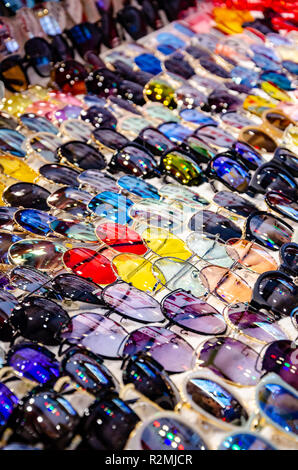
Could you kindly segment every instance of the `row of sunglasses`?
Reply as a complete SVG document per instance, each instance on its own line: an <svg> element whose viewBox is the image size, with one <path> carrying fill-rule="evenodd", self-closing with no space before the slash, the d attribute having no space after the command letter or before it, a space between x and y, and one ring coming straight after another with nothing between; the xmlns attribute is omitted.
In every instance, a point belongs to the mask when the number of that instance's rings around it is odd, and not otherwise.
<svg viewBox="0 0 298 470"><path fill-rule="evenodd" d="M3 201L10 206L2 208L3 261L9 269L2 275L3 291L1 340L8 342L20 337L49 346L59 346L62 355L64 345L76 346L61 367L45 347L34 343L15 343L4 360L3 376L13 373L41 384L42 388L24 395L20 403L4 379L2 396L9 413L2 426L11 428L9 442L41 443L46 447L65 448L77 434L82 436L81 448L120 449L124 446L147 449L173 449L208 448L197 427L189 426L177 412L182 406L167 373L180 373L192 369L199 359L201 365L234 385L255 386L264 373L276 372L281 378L270 376L258 385L256 399L259 412L277 429L295 439L297 372L294 359L296 347L275 320L292 315L293 326L297 328L297 245L290 243L293 229L276 216L260 211L254 204L230 191L219 191L213 199L224 209L226 216L205 208L211 203L192 190L176 184L157 187L135 176L156 176L155 169L166 167L164 173L183 184L197 185L203 182L205 176L189 150L180 147L187 137L197 138L195 129L181 139L169 139L150 122L137 132L140 139L147 132L147 140L131 143L114 129L117 121L103 129L101 124L108 108L101 106L103 110L93 109L93 139L105 155L84 140L53 144L52 152L45 153L42 145L24 161L25 155L3 155ZM226 383L205 375L186 382L184 400L216 425L231 421L245 426L249 416L230 391ZM284 148L269 150L275 156L270 164L262 160L246 171L257 169L253 177L254 193L265 194L270 188L278 198L293 198L287 217L295 221L296 174L280 171L280 163L297 172L296 155ZM132 382L144 402L146 397L163 408L177 411L140 420L132 409L133 402L124 401L110 373L97 357L111 359L131 360L131 371L126 364L123 384ZM83 389L93 382L93 394L99 395L81 420L56 384L57 391L52 390L59 376L66 375ZM223 441L221 448L272 448L271 444L244 428ZM191 333L211 335L197 353L183 337L174 332L175 325ZM266 347L264 355L231 336L215 337L226 333L227 327ZM97 306L96 311L70 316L67 307L72 300ZM129 332L111 318L112 313L148 325ZM198 139L205 163L217 158L215 147ZM228 304L224 316L207 302L206 291ZM230 170L244 163L242 156L230 154L231 150L222 157L230 161ZM231 189L240 191L233 178L226 180L218 170L216 177ZM107 157L112 154L109 171L128 173L117 180L105 171ZM166 288L171 291L160 303L150 295ZM185 132L188 126L179 122L165 122L169 128ZM239 141L239 147L262 159L261 153ZM192 232L185 241L177 235L186 224ZM267 249L280 251L280 268ZM162 135L170 147L157 149ZM124 107L123 100L111 100L118 109ZM103 383L109 384L105 392L97 379L105 376ZM8 142L8 128L4 126L4 143ZM12 176L23 182L6 184ZM244 240L240 227L244 220L246 224ZM31 180L26 182L20 175L30 173ZM142 120L141 116L133 117L131 105L129 119ZM71 124L85 126L80 109L81 120ZM145 370L154 380L150 388ZM18 179L7 162L20 172ZM32 183L43 176L42 186ZM234 409L240 410L237 418L231 417ZM54 155L54 160L44 160L44 155ZM30 158L39 164L29 168ZM15 145L14 151L22 151L21 145ZM30 233L46 239L32 239ZM168 319L167 328L158 325ZM73 273L65 275L64 265ZM134 443L127 443L130 435L135 439ZM68 238L58 242L54 236ZM221 129L217 126L210 126L212 131ZM210 392L215 398L210 406ZM54 189L53 182L63 186ZM219 407L219 395L224 399Z"/></svg>

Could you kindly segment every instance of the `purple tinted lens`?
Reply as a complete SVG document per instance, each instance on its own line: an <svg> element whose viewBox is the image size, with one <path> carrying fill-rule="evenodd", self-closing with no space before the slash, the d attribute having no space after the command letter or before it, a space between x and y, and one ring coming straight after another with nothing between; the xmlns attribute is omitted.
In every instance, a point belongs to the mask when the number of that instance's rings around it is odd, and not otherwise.
<svg viewBox="0 0 298 470"><path fill-rule="evenodd" d="M279 340L281 341L276 341L269 345L263 357L262 366L262 370L268 373L273 372L277 374L286 382L297 390L298 390L298 371L297 366L298 350L297 346L293 348L293 343L289 340Z"/></svg>
<svg viewBox="0 0 298 470"><path fill-rule="evenodd" d="M166 371L172 373L181 373L193 368L195 364L195 354L193 348L183 339L172 331L159 327L152 326L138 329L130 334L124 345L122 354L125 356L130 356L144 350L148 351L152 357L163 366Z"/></svg>
<svg viewBox="0 0 298 470"><path fill-rule="evenodd" d="M73 317L67 328L63 330L61 337L71 344L77 344L84 347L94 353L109 358L120 358L119 351L120 346L128 334L126 330L114 321L100 314L90 313L86 312Z"/></svg>
<svg viewBox="0 0 298 470"><path fill-rule="evenodd" d="M214 61L207 56L204 56L200 58L200 63L202 67L213 74L223 78L230 78L230 74L224 68L219 65Z"/></svg>
<svg viewBox="0 0 298 470"><path fill-rule="evenodd" d="M51 284L52 289L59 295L63 298L71 299L73 301L88 303L97 305L101 305L102 303L99 297L101 290L98 285L90 281L84 279L76 275L72 274L65 274L65 273L55 277Z"/></svg>
<svg viewBox="0 0 298 470"><path fill-rule="evenodd" d="M13 329L9 322L9 319L12 313L14 308L18 303L17 299L13 295L9 293L4 291L0 291L0 341L11 341L13 333Z"/></svg>
<svg viewBox="0 0 298 470"><path fill-rule="evenodd" d="M236 214L244 217L248 217L251 213L258 211L255 205L246 199L245 199L239 195L234 193L230 191L219 191L214 195L213 201L220 206Z"/></svg>
<svg viewBox="0 0 298 470"><path fill-rule="evenodd" d="M128 139L124 136L113 129L105 128L97 128L92 134L95 141L102 145L103 145L114 150L117 150L122 147L128 143Z"/></svg>
<svg viewBox="0 0 298 470"><path fill-rule="evenodd" d="M107 287L103 290L102 295L103 301L117 313L122 316L129 318L133 320L145 323L160 322L164 320L159 304L156 300L145 293L124 282L120 282Z"/></svg>
<svg viewBox="0 0 298 470"><path fill-rule="evenodd" d="M241 106L242 102L240 99L228 92L228 90L221 89L213 91L208 97L208 100L206 105L205 105L204 109L207 108L211 111L221 113L219 112L235 111Z"/></svg>
<svg viewBox="0 0 298 470"><path fill-rule="evenodd" d="M37 348L29 346L19 347L16 351L9 355L8 364L21 376L39 383L43 384L56 379L59 375L59 363L50 355L48 351L41 347Z"/></svg>
<svg viewBox="0 0 298 470"><path fill-rule="evenodd" d="M258 357L258 353L248 346L240 341L227 337L220 338L212 338L204 343L199 354L199 358L201 367L206 367L224 379L243 386L252 386L257 384L260 378L260 373L256 369L256 365Z"/></svg>
<svg viewBox="0 0 298 470"><path fill-rule="evenodd" d="M226 325L224 319L217 310L207 303L183 290L177 290L164 298L162 304L162 308L165 315L168 319L183 328L188 329L196 333L213 335L222 334L226 331Z"/></svg>
<svg viewBox="0 0 298 470"><path fill-rule="evenodd" d="M86 111L82 111L81 115L81 119L87 122L90 122L93 126L97 128L102 127L111 128L115 128L117 124L117 120L112 113L111 113L105 108L98 106L92 106Z"/></svg>
<svg viewBox="0 0 298 470"><path fill-rule="evenodd" d="M266 343L287 338L285 334L276 323L274 323L270 317L263 313L254 311L242 305L238 305L229 307L227 314L230 323L235 326L237 330L250 337L259 341Z"/></svg>

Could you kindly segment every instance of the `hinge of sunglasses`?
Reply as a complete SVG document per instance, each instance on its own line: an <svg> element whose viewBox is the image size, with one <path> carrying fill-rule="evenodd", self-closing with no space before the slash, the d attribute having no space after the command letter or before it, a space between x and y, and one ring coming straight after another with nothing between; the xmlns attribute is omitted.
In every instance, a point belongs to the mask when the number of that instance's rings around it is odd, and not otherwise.
<svg viewBox="0 0 298 470"><path fill-rule="evenodd" d="M259 412L257 411L251 416L247 424L248 428L252 430L253 431L259 431L263 429L266 423L265 419L261 416Z"/></svg>

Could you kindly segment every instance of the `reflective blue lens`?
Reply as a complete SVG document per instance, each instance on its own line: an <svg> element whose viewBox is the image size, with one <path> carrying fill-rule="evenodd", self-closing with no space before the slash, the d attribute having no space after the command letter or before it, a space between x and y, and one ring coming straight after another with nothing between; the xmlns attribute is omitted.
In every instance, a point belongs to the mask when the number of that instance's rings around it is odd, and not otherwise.
<svg viewBox="0 0 298 470"><path fill-rule="evenodd" d="M240 192L244 192L247 188L250 180L249 174L244 167L239 164L235 161L228 157L224 156L219 156L214 159L211 165L212 170L216 173L217 177L228 184L232 188Z"/></svg>
<svg viewBox="0 0 298 470"><path fill-rule="evenodd" d="M145 53L135 57L135 59L134 60L136 64L142 71L156 75L162 72L161 63L159 59L157 58L152 54Z"/></svg>
<svg viewBox="0 0 298 470"><path fill-rule="evenodd" d="M158 191L154 186L147 182L137 177L129 175L126 175L121 177L118 181L118 185L122 188L140 197L145 198L155 199L159 200L160 198Z"/></svg>
<svg viewBox="0 0 298 470"><path fill-rule="evenodd" d="M128 214L129 208L134 204L131 200L121 194L115 193L108 191L104 191L96 196L90 201L88 205L88 209L95 214L100 217L104 217L117 223L124 225L131 220Z"/></svg>

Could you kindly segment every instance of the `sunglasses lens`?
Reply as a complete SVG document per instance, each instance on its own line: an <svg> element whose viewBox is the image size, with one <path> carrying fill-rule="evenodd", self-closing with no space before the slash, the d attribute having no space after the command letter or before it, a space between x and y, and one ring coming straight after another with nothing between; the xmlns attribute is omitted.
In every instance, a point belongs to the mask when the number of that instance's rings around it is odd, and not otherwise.
<svg viewBox="0 0 298 470"><path fill-rule="evenodd" d="M162 302L162 310L167 319L184 329L192 331L199 334L207 334L211 335L224 334L226 329L226 325L224 320L217 310L207 303L191 294L186 292L181 289L179 289L165 297Z"/></svg>
<svg viewBox="0 0 298 470"><path fill-rule="evenodd" d="M177 109L177 103L175 99L175 91L166 81L153 78L146 84L144 89L144 93L146 97L149 101L154 101L159 102L170 109Z"/></svg>
<svg viewBox="0 0 298 470"><path fill-rule="evenodd" d="M277 450L273 447L266 441L257 435L252 434L248 433L238 433L231 436L226 437L221 443L218 450L247 450L245 451L254 450Z"/></svg>
<svg viewBox="0 0 298 470"><path fill-rule="evenodd" d="M66 249L62 244L45 240L22 240L13 244L9 250L9 258L14 265L20 265L37 269L46 270L50 271L61 267L62 257Z"/></svg>
<svg viewBox="0 0 298 470"><path fill-rule="evenodd" d="M157 168L157 164L152 155L148 153L144 150L137 146L127 145L115 154L110 162L111 170L121 170L126 173L130 173L136 176L140 176L145 177L153 174L154 170Z"/></svg>
<svg viewBox="0 0 298 470"><path fill-rule="evenodd" d="M156 280L152 273L152 266L151 262L147 260L140 256L133 254L127 254L123 253L123 254L118 255L113 258L113 265L114 269L121 279L126 282L129 283L136 288L146 292L153 292L158 285Z"/></svg>
<svg viewBox="0 0 298 470"><path fill-rule="evenodd" d="M233 145L235 141L235 139L231 134L224 130L219 127L212 125L207 125L198 129L196 132L196 136L198 137L206 143L212 145L216 147L220 147L227 148Z"/></svg>
<svg viewBox="0 0 298 470"><path fill-rule="evenodd" d="M50 46L47 41L42 38L32 38L26 42L24 47L27 58L39 74L43 77L49 77L51 70L52 52Z"/></svg>
<svg viewBox="0 0 298 470"><path fill-rule="evenodd" d="M266 118L266 119L271 125L280 130L283 131L291 124L291 120L286 116L280 113L276 113L273 111L269 112L271 113L267 113Z"/></svg>
<svg viewBox="0 0 298 470"><path fill-rule="evenodd" d="M60 128L60 133L64 135L62 136L69 137L74 140L82 141L86 142L90 139L92 134L93 128L90 124L79 119L71 119L64 121L61 127Z"/></svg>
<svg viewBox="0 0 298 470"><path fill-rule="evenodd" d="M44 132L51 133L55 135L58 133L58 128L53 125L50 121L41 116L39 116L33 113L28 113L20 116L19 118L21 125L26 127L29 130L33 132Z"/></svg>
<svg viewBox="0 0 298 470"><path fill-rule="evenodd" d="M68 187L68 186L57 190L48 197L47 201L48 205L55 209L66 211L74 216L79 218L83 218L89 215L88 211L86 206L90 199L90 194L86 192L80 190L74 187Z"/></svg>
<svg viewBox="0 0 298 470"><path fill-rule="evenodd" d="M226 242L226 250L230 257L246 268L247 268L257 273L262 274L263 272L277 270L278 266L274 259L267 251L256 244L247 240L243 239L231 239Z"/></svg>
<svg viewBox="0 0 298 470"><path fill-rule="evenodd" d="M99 193L106 191L114 192L116 193L120 190L114 178L106 174L102 174L100 170L85 170L77 176L77 179L81 185L86 186L88 191Z"/></svg>
<svg viewBox="0 0 298 470"><path fill-rule="evenodd" d="M39 172L41 176L47 179L52 182L59 184L68 185L73 185L77 178L79 172L69 167L61 165L51 164L47 164L39 168Z"/></svg>
<svg viewBox="0 0 298 470"><path fill-rule="evenodd" d="M238 141L233 144L233 149L239 154L241 158L248 167L252 169L256 169L257 168L264 163L265 163L265 161L261 154L247 144L243 142Z"/></svg>
<svg viewBox="0 0 298 470"><path fill-rule="evenodd" d="M195 357L193 348L183 339L173 332L164 328L154 326L150 326L138 329L130 334L123 348L122 356L131 356L139 352L144 351L148 352L157 362L159 362L166 371L172 373L179 373L184 372L193 368L195 363Z"/></svg>
<svg viewBox="0 0 298 470"><path fill-rule="evenodd" d="M189 116L185 111L190 108L194 109L196 107L201 107L205 103L207 99L206 95L197 89L189 85L183 85L175 91L175 97L179 107L186 106L185 110L182 110L186 113L184 114L179 113L181 117L186 120L187 115ZM200 117L204 123L214 123L214 120L203 114L198 112L194 115ZM191 117L190 121L191 120L193 122ZM190 116L192 116L191 112Z"/></svg>
<svg viewBox="0 0 298 470"><path fill-rule="evenodd" d="M37 383L42 384L55 380L59 377L59 364L49 353L49 351L41 347L36 347L27 345L15 348L17 349L9 353L8 364L17 372L18 376L24 377Z"/></svg>
<svg viewBox="0 0 298 470"><path fill-rule="evenodd" d="M105 191L92 198L88 205L89 211L95 213L97 216L106 218L115 222L123 225L127 224L131 220L128 214L130 207L134 204L131 200L124 196L120 194L114 193L110 191Z"/></svg>
<svg viewBox="0 0 298 470"><path fill-rule="evenodd" d="M63 371L76 383L85 390L94 395L98 395L107 390L113 390L117 388L116 383L114 378L105 365L102 364L98 357L91 354L73 350L63 362Z"/></svg>
<svg viewBox="0 0 298 470"><path fill-rule="evenodd" d="M145 293L124 282L119 282L105 288L102 293L102 300L118 314L136 321L147 323L156 322L160 322L164 320L164 317L161 312L159 304L156 300Z"/></svg>
<svg viewBox="0 0 298 470"><path fill-rule="evenodd" d="M297 390L298 390L298 374L296 364L297 351L297 347L293 347L293 343L289 340L280 340L274 342L268 346L264 355L262 363L262 371L268 373L272 372L278 374L284 381Z"/></svg>
<svg viewBox="0 0 298 470"><path fill-rule="evenodd" d="M102 396L88 409L88 413L85 419L83 417L82 428L82 433L84 439L82 444L83 448L94 450L109 450L118 451L123 449L131 433L135 428L139 421L139 417L135 413L126 403L119 398L118 394L110 392Z"/></svg>
<svg viewBox="0 0 298 470"><path fill-rule="evenodd" d="M258 150L268 152L274 152L277 146L273 139L270 136L270 135L256 128L251 128L242 131L241 139L250 145Z"/></svg>
<svg viewBox="0 0 298 470"><path fill-rule="evenodd" d="M211 170L215 173L217 177L232 188L240 192L244 192L247 190L250 180L250 176L247 170L240 164L236 162L227 156L221 155L212 160L210 164Z"/></svg>
<svg viewBox="0 0 298 470"><path fill-rule="evenodd" d="M161 258L155 261L152 269L155 277L163 286L165 286L172 291L180 288L186 291L190 291L194 296L199 297L205 293L205 289L201 283L199 277L199 270L190 263L175 258L165 257L166 258Z"/></svg>
<svg viewBox="0 0 298 470"><path fill-rule="evenodd" d="M288 77L284 74L276 72L270 71L266 71L268 72L264 72L260 75L260 79L263 81L270 82L277 86L278 87L283 90L289 91L293 89L292 84Z"/></svg>
<svg viewBox="0 0 298 470"><path fill-rule="evenodd" d="M270 215L263 213L258 213L260 214L253 215L247 220L246 234L250 233L252 238L262 245L272 250L277 250L285 243L290 243L293 233L293 232L288 226L284 224L282 220Z"/></svg>
<svg viewBox="0 0 298 470"><path fill-rule="evenodd" d="M218 241L224 243L232 238L241 238L242 234L241 230L229 219L221 215L208 210L203 210L193 215L190 220L188 226L190 230L194 231L199 232L209 238L213 239L218 236Z"/></svg>
<svg viewBox="0 0 298 470"><path fill-rule="evenodd" d="M201 169L199 165L185 154L181 152L177 151L171 151L161 158L161 162L162 168L166 174L171 176L180 183L186 185L194 186L202 184L204 181L204 177Z"/></svg>
<svg viewBox="0 0 298 470"><path fill-rule="evenodd" d="M4 384L0 383L0 431L4 430L9 418L18 402L18 399Z"/></svg>
<svg viewBox="0 0 298 470"><path fill-rule="evenodd" d="M194 132L188 127L186 127L176 122L168 122L170 123L165 123L160 125L158 129L161 132L170 140L173 142L178 144L182 142L190 136Z"/></svg>
<svg viewBox="0 0 298 470"><path fill-rule="evenodd" d="M102 303L99 297L100 293L100 289L97 285L78 276L70 274L62 274L55 277L51 282L51 286L53 291L59 296L63 298L69 299L75 302L81 302L93 304L97 305L101 305Z"/></svg>
<svg viewBox="0 0 298 470"><path fill-rule="evenodd" d="M228 303L249 302L251 299L252 293L251 289L241 277L225 268L212 265L202 268L200 274L200 278L205 287L212 293L218 297L224 302Z"/></svg>
<svg viewBox="0 0 298 470"><path fill-rule="evenodd" d="M228 268L232 266L234 262L232 258L228 256L225 247L212 238L207 238L203 237L200 233L194 232L187 237L186 242L191 251L203 260L211 264L215 264L215 265Z"/></svg>
<svg viewBox="0 0 298 470"><path fill-rule="evenodd" d="M106 163L103 155L93 147L82 142L74 141L75 142L70 142L57 149L57 154L61 158L65 158L69 162L74 165L75 165L84 170L91 169L96 169L101 170L106 167Z"/></svg>
<svg viewBox="0 0 298 470"><path fill-rule="evenodd" d="M11 294L2 290L0 293L0 338L2 342L11 341L13 336L14 330L10 322L10 318L14 308L18 305L17 299Z"/></svg>
<svg viewBox="0 0 298 470"><path fill-rule="evenodd" d="M120 177L117 183L123 189L135 195L144 199L154 199L159 200L160 198L157 188L149 183L140 179L140 178L130 175L127 175Z"/></svg>
<svg viewBox="0 0 298 470"><path fill-rule="evenodd" d="M217 63L207 56L202 56L200 59L200 64L204 69L213 74L226 79L230 78L230 74L224 68L217 64Z"/></svg>
<svg viewBox="0 0 298 470"><path fill-rule="evenodd" d="M15 220L21 228L31 233L41 236L47 236L51 234L52 230L50 227L50 223L54 221L55 217L52 216L45 212L40 211L33 209L21 209L16 212L14 216Z"/></svg>
<svg viewBox="0 0 298 470"><path fill-rule="evenodd" d="M185 139L185 143L190 152L194 154L196 161L206 163L210 161L215 155L215 150L214 150L205 143L199 138L195 136L190 136Z"/></svg>
<svg viewBox="0 0 298 470"><path fill-rule="evenodd" d="M9 129L1 128L0 131L0 149L4 152L14 156L23 158L26 156L26 152L24 148L25 137L17 131Z"/></svg>
<svg viewBox="0 0 298 470"><path fill-rule="evenodd" d="M249 307L243 308L242 304L229 307L227 312L227 316L230 322L238 331L254 340L255 339L263 343L269 343L278 340L286 339L285 335L278 325L274 323L270 317L263 313L250 310Z"/></svg>
<svg viewBox="0 0 298 470"><path fill-rule="evenodd" d="M209 205L209 201L208 201L203 197L189 189L185 187L181 187L180 185L176 184L168 184L163 186L159 189L159 193L162 198L165 198L171 203L179 202L177 203L183 205L196 209L200 208L200 207Z"/></svg>
<svg viewBox="0 0 298 470"><path fill-rule="evenodd" d="M137 390L159 406L168 410L173 410L179 400L179 397L175 386L159 364L151 357L145 353L140 353L140 354L130 357L126 363L122 378L124 384L132 383Z"/></svg>
<svg viewBox="0 0 298 470"><path fill-rule="evenodd" d="M10 274L10 278L12 285L21 290L27 292L34 292L38 290L43 294L47 293L47 288L50 284L51 278L47 275L37 270L31 268L21 267L17 267L12 270ZM43 285L46 284L46 286Z"/></svg>
<svg viewBox="0 0 298 470"><path fill-rule="evenodd" d="M148 114L149 118L152 118L162 122L179 122L180 120L178 116L172 111L168 108L164 106L160 103L152 103L148 102L144 108L145 113ZM154 130L157 134L159 132L155 129L151 128L147 129L143 129L145 130L142 132L147 132L147 130L153 132ZM147 140L150 141L149 137Z"/></svg>
<svg viewBox="0 0 298 470"><path fill-rule="evenodd" d="M194 123L201 126L206 125L212 124L216 124L216 122L206 114L202 113L196 109L190 109L186 108L180 111L180 115L182 119L188 122Z"/></svg>
<svg viewBox="0 0 298 470"><path fill-rule="evenodd" d="M269 421L278 427L288 434L291 434L297 437L297 427L296 423L298 408L298 400L297 395L292 392L282 385L271 383L264 384L258 391L257 398L258 404L263 413Z"/></svg>
<svg viewBox="0 0 298 470"><path fill-rule="evenodd" d="M48 191L42 187L31 183L16 183L5 190L3 194L3 199L8 205L17 207L20 206L25 208L29 208L44 211L48 211L49 207L47 203L47 198L51 195Z"/></svg>
<svg viewBox="0 0 298 470"><path fill-rule="evenodd" d="M116 131L112 129L106 128L97 128L92 134L92 138L94 139L97 144L102 145L111 149L116 150L117 150L127 144L128 144L128 139L124 136Z"/></svg>
<svg viewBox="0 0 298 470"><path fill-rule="evenodd" d="M92 106L86 111L81 111L81 119L86 122L91 124L95 127L98 128L102 127L107 128L111 128L111 129L115 128L117 124L117 120L114 115L105 108L98 106Z"/></svg>
<svg viewBox="0 0 298 470"><path fill-rule="evenodd" d="M293 243L285 246L282 251L282 256L283 268L290 271L290 272L296 274L294 275L298 275L298 245Z"/></svg>
<svg viewBox="0 0 298 470"><path fill-rule="evenodd" d="M172 417L160 417L159 415L158 419L150 421L144 428L140 438L142 450L161 450L165 451L172 450L207 450L207 447L201 436L185 423L179 419ZM161 438L161 432L166 429L165 437Z"/></svg>
<svg viewBox="0 0 298 470"><path fill-rule="evenodd" d="M256 171L252 179L251 184L252 188L262 193L268 192L272 190L281 191L287 193L287 191L296 190L297 186L294 179L287 174L282 171L279 167L268 164L264 164L260 169Z"/></svg>
<svg viewBox="0 0 298 470"><path fill-rule="evenodd" d="M109 284L115 281L116 277L113 271L110 261L104 256L91 249L85 248L75 248L65 252L63 256L63 261L66 267L79 276L96 283L97 284Z"/></svg>
<svg viewBox="0 0 298 470"><path fill-rule="evenodd" d="M14 327L21 332L22 336L27 339L51 346L56 346L61 342L59 337L62 327L69 322L69 317L66 311L54 302L41 297L32 296L25 300L20 305L16 306L11 315L11 322Z"/></svg>
<svg viewBox="0 0 298 470"><path fill-rule="evenodd" d="M94 233L94 226L91 224L87 224L76 221L58 220L54 220L50 222L50 229L61 236L71 240L75 240L81 242L95 243L98 241Z"/></svg>
<svg viewBox="0 0 298 470"><path fill-rule="evenodd" d="M296 222L298 221L298 204L296 203L290 198L278 192L271 191L266 194L265 198L266 202L270 208Z"/></svg>
<svg viewBox="0 0 298 470"><path fill-rule="evenodd" d="M234 396L222 386L214 381L206 378L193 376L188 379L185 386L185 390L188 398L193 404L195 408L198 408L212 417L212 418L234 426L244 426L248 420L248 415L246 411Z"/></svg>
<svg viewBox="0 0 298 470"><path fill-rule="evenodd" d="M66 105L66 106L50 114L51 118L52 121L57 122L57 125L62 125L60 124L67 120L70 119L78 119L83 111L83 109L81 106L71 105Z"/></svg>
<svg viewBox="0 0 298 470"><path fill-rule="evenodd" d="M219 89L212 92L208 97L207 104L203 106L202 110L210 111L218 113L237 110L241 105L242 101L234 95L223 89Z"/></svg>
<svg viewBox="0 0 298 470"><path fill-rule="evenodd" d="M22 235L20 236L12 234L13 233L0 232L0 264L9 264L8 253L9 247L13 244L23 239Z"/></svg>
<svg viewBox="0 0 298 470"><path fill-rule="evenodd" d="M56 64L52 72L52 78L54 83L56 83L59 89L66 93L70 93L74 95L79 94L86 94L86 89L85 80L88 75L87 71L84 66L80 63L74 60L67 60L67 61Z"/></svg>
<svg viewBox="0 0 298 470"><path fill-rule="evenodd" d="M168 72L178 75L187 80L192 77L195 73L195 72L191 65L184 59L183 55L179 52L175 52L172 56L164 61L164 66Z"/></svg>
<svg viewBox="0 0 298 470"><path fill-rule="evenodd" d="M222 208L234 213L245 218L258 210L255 205L246 199L230 191L218 191L213 198L213 201Z"/></svg>
<svg viewBox="0 0 298 470"><path fill-rule="evenodd" d="M32 137L29 141L29 145L31 150L38 159L39 160L43 161L50 163L57 163L57 157L55 152L58 147L62 145L62 140L56 136L52 134L44 133L40 133Z"/></svg>
<svg viewBox="0 0 298 470"><path fill-rule="evenodd" d="M13 231L15 227L14 221L13 218L14 215L17 210L16 208L4 207L0 207L0 229L2 230Z"/></svg>
<svg viewBox="0 0 298 470"><path fill-rule="evenodd" d="M142 131L139 137L142 145L142 144L151 151L154 155L161 155L165 152L172 150L175 146L168 138L159 131L155 129L151 128L147 128Z"/></svg>
<svg viewBox="0 0 298 470"><path fill-rule="evenodd" d="M1 73L3 77L5 84L15 92L20 92L25 91L28 87L29 83L24 71L23 67L18 56L13 56L13 57L5 59L1 62Z"/></svg>
<svg viewBox="0 0 298 470"><path fill-rule="evenodd" d="M267 274L263 274L255 286L254 290L254 294L263 301L263 305L266 306L279 316L287 316L291 314L292 309L298 306L298 297L297 299L298 288L287 276L282 273L276 272L271 272Z"/></svg>
<svg viewBox="0 0 298 470"><path fill-rule="evenodd" d="M258 358L258 353L244 343L229 337L225 337L221 338L212 338L205 342L199 354L199 358L202 362L201 367L206 367L213 371L217 375L237 385L246 386L253 386L257 384L260 378L260 374L255 368L256 362Z"/></svg>
<svg viewBox="0 0 298 470"><path fill-rule="evenodd" d="M156 75L162 72L161 64L160 60L153 55L154 54L145 53L144 54L138 55L134 60L135 64L143 71L149 73L153 75Z"/></svg>
<svg viewBox="0 0 298 470"><path fill-rule="evenodd" d="M119 252L129 253L133 253L137 255L142 255L147 252L147 248L144 244L141 237L138 233L124 225L117 224L110 222L112 223L104 223L97 226L96 230L96 234L99 240L100 240L110 247L114 249Z"/></svg>
<svg viewBox="0 0 298 470"><path fill-rule="evenodd" d="M71 318L71 321L68 325L62 332L61 337L66 340L70 344L76 344L89 350L95 354L112 359L120 359L119 347L128 335L127 331L120 325L114 321L100 314L90 313L86 312L75 316Z"/></svg>
<svg viewBox="0 0 298 470"><path fill-rule="evenodd" d="M16 439L24 442L35 443L42 442L58 449L62 449L66 447L73 437L80 420L79 416L69 402L64 397L60 396L55 392L47 390L42 392L27 395L17 409L14 418L13 426L15 430L14 435Z"/></svg>

